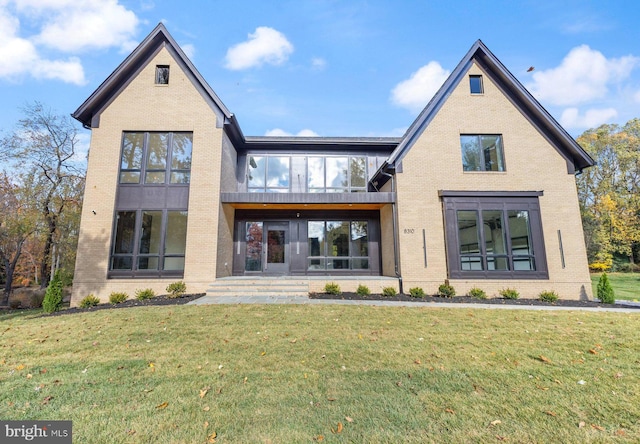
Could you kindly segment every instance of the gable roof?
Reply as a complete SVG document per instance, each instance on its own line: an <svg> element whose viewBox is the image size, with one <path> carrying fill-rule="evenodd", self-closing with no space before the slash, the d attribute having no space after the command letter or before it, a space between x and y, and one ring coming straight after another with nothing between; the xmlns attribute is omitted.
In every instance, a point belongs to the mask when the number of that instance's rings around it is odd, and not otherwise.
<svg viewBox="0 0 640 444"><path fill-rule="evenodd" d="M595 165L594 161L566 131L542 106L508 70L486 46L481 40L477 40L434 96L405 133L400 143L376 174L373 180L378 180L382 183L386 182L387 176L381 173L395 170L399 163L412 147L425 130L459 83L466 75L471 66L475 62L513 104L562 156L567 162L568 172L572 174L585 168Z"/></svg>
<svg viewBox="0 0 640 444"><path fill-rule="evenodd" d="M101 113L137 75L162 48L167 49L205 100L211 107L217 115L219 124L230 123L234 127L232 131L240 135L242 134L233 114L227 108L198 71L167 30L163 24L159 23L154 29L133 51L90 96L71 116L80 121L87 128L98 127Z"/></svg>

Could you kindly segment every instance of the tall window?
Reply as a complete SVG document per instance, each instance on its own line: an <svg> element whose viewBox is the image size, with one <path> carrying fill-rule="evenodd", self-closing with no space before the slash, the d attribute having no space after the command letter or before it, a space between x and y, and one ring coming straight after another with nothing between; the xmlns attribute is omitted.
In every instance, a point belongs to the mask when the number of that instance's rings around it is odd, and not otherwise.
<svg viewBox="0 0 640 444"><path fill-rule="evenodd" d="M480 75L471 75L469 76L470 86L470 90L471 94L483 94L483 85L482 76Z"/></svg>
<svg viewBox="0 0 640 444"><path fill-rule="evenodd" d="M543 238L537 197L465 197L445 196L445 216L449 273L451 278L511 278L534 279L547 277Z"/></svg>
<svg viewBox="0 0 640 444"><path fill-rule="evenodd" d="M141 183L148 184L188 184L190 180L190 172L192 152L192 133L188 132L125 132L123 136L120 175L120 184L137 184Z"/></svg>
<svg viewBox="0 0 640 444"><path fill-rule="evenodd" d="M289 192L290 186L290 158L278 156L249 156L247 176L249 192Z"/></svg>
<svg viewBox="0 0 640 444"><path fill-rule="evenodd" d="M169 82L169 66L167 65L157 65L156 68L155 83L161 85L167 85Z"/></svg>
<svg viewBox="0 0 640 444"><path fill-rule="evenodd" d="M505 171L503 150L502 135L460 135L463 169L465 171Z"/></svg>
<svg viewBox="0 0 640 444"><path fill-rule="evenodd" d="M308 192L365 192L367 185L366 157L338 157L328 156L326 157L309 157L307 170Z"/></svg>
<svg viewBox="0 0 640 444"><path fill-rule="evenodd" d="M159 210L139 210L135 211L116 211L114 237L110 265L111 275L133 276L164 275L181 275L184 269L184 262L186 246L187 218L187 211Z"/></svg>
<svg viewBox="0 0 640 444"><path fill-rule="evenodd" d="M369 268L368 222L364 221L308 221L308 270L312 271L329 270L365 270Z"/></svg>

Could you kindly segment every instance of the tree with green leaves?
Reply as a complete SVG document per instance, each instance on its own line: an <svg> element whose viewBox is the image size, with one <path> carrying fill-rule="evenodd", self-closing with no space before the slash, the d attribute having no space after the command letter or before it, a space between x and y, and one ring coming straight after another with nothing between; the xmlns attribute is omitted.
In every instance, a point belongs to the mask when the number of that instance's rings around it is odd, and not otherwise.
<svg viewBox="0 0 640 444"><path fill-rule="evenodd" d="M640 250L640 118L629 120L624 126L614 125L605 125L585 131L577 140L580 144L596 161L597 165L584 171L577 179L579 197L587 247L590 262L610 259L615 255L627 257L632 264L639 260Z"/></svg>

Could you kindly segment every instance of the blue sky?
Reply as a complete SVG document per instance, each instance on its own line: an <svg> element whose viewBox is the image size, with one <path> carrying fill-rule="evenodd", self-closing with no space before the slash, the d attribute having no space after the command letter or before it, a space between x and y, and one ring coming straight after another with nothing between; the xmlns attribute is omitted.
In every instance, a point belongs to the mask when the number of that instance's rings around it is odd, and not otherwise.
<svg viewBox="0 0 640 444"><path fill-rule="evenodd" d="M0 134L11 131L20 116L20 107L37 100L61 113L71 114L161 20L226 106L235 114L245 135L401 136L474 42L479 38L573 136L604 123L623 123L640 115L640 3L633 1L428 1L390 0L368 1L271 1L67 0L0 0Z"/></svg>

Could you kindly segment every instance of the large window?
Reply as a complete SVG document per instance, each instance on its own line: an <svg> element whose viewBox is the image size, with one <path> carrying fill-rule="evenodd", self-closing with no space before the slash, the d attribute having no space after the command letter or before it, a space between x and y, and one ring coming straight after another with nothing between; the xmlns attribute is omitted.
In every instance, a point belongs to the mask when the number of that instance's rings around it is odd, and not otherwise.
<svg viewBox="0 0 640 444"><path fill-rule="evenodd" d="M248 175L248 188L249 192L274 192L281 193L290 191L290 158L278 156L249 156Z"/></svg>
<svg viewBox="0 0 640 444"><path fill-rule="evenodd" d="M502 139L502 135L460 135L463 169L465 171L505 171Z"/></svg>
<svg viewBox="0 0 640 444"><path fill-rule="evenodd" d="M464 196L459 192L440 192L444 199L449 273L451 278L511 278L530 279L547 278L547 271L537 193L511 193L504 196L481 196L481 193L466 193L471 195Z"/></svg>
<svg viewBox="0 0 640 444"><path fill-rule="evenodd" d="M190 174L192 150L192 133L184 132L125 132L123 136L120 175L119 183L124 184L137 184L141 183L148 184L188 184L190 180Z"/></svg>
<svg viewBox="0 0 640 444"><path fill-rule="evenodd" d="M368 222L364 221L308 221L308 271L335 270L369 270Z"/></svg>
<svg viewBox="0 0 640 444"><path fill-rule="evenodd" d="M157 210L140 210L136 211L116 211L114 237L110 265L111 275L133 276L164 275L181 275L184 269L187 225L187 211Z"/></svg>
<svg viewBox="0 0 640 444"><path fill-rule="evenodd" d="M309 157L307 169L308 192L323 192L365 192L367 186L366 157L344 156L346 157Z"/></svg>

